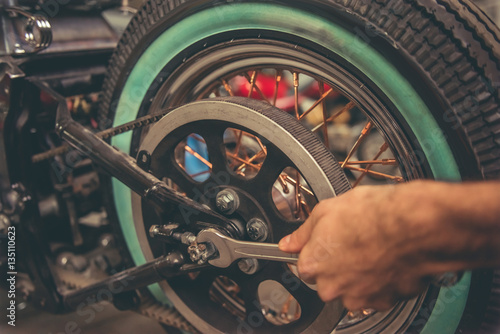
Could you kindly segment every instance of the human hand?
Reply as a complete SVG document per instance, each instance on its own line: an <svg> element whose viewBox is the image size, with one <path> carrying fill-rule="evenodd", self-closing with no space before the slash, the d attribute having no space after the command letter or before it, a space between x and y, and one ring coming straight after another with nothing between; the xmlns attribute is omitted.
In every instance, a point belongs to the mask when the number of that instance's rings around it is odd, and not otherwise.
<svg viewBox="0 0 500 334"><path fill-rule="evenodd" d="M356 188L338 197L322 201L317 205L308 219L298 230L280 241L281 250L293 253L300 253L298 267L300 276L306 280L315 281L320 298L325 302L341 297L346 308L353 310L368 308L383 310L390 308L399 300L414 297L425 290L433 274L447 269L428 263L426 247L430 236L431 240L440 217L440 210L430 201L425 201L425 187L423 182L412 185L394 186L365 186Z"/></svg>

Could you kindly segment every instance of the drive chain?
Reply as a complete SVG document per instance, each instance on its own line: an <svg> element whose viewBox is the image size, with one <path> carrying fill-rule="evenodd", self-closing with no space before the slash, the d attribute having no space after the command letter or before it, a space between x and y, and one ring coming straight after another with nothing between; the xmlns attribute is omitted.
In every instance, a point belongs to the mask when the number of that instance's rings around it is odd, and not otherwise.
<svg viewBox="0 0 500 334"><path fill-rule="evenodd" d="M191 333L200 333L173 307L167 306L159 302L148 296L141 296L139 308L132 310L142 315L155 320L160 323L170 327L172 327ZM109 276L101 272L102 273L93 273L91 278L66 269L57 268L57 275L61 283L69 290L79 289L99 281L108 277Z"/></svg>
<svg viewBox="0 0 500 334"><path fill-rule="evenodd" d="M123 133L150 125L157 122L174 108L166 108L168 109L163 109L160 113L148 115L138 118L135 120L116 127L111 128L95 133L96 136L104 140ZM45 152L37 154L32 156L32 162L37 163L57 156L66 153L70 148L67 144L63 144L63 145Z"/></svg>

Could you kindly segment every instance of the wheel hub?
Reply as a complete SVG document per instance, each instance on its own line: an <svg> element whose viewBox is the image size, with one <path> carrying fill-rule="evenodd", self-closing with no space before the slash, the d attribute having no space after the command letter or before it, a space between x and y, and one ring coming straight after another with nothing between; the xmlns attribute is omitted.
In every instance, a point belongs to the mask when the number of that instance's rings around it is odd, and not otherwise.
<svg viewBox="0 0 500 334"><path fill-rule="evenodd" d="M339 194L349 189L349 184L342 170L331 154L312 133L304 128L294 118L263 102L240 98L199 101L176 109L155 125L144 139L140 149L151 154L151 170L156 176L165 180L180 191L230 218L240 233L239 238L250 241L276 242L300 226L316 202ZM342 316L343 308L339 301L323 304L315 291L302 282L286 264L243 259L227 268L201 272L187 278L171 280L160 284L166 295L192 324L200 324L198 329L203 332L232 332L242 324L258 329L259 333L285 333L334 328ZM143 236L155 218L137 195L132 199L136 231L144 241L141 246L146 258L153 258L166 251ZM272 300L270 292L280 291L282 301ZM283 194L292 194L293 200L282 201ZM195 216L187 214L187 225L196 220ZM278 200L272 197L280 189Z"/></svg>

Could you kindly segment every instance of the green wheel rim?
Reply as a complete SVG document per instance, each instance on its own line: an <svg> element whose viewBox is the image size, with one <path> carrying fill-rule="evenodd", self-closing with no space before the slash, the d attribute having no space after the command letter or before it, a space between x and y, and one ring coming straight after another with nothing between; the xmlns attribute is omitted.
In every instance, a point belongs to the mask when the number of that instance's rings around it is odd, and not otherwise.
<svg viewBox="0 0 500 334"><path fill-rule="evenodd" d="M409 82L379 53L367 43L343 28L321 17L295 9L273 4L255 3L235 3L203 10L182 20L161 34L144 52L129 75L119 100L113 126L117 126L135 119L145 95L158 74L173 58L191 45L208 37L224 32L251 29L260 29L292 34L311 41L332 51L349 62L361 71L388 96L404 118L419 142L435 178L441 180L460 181L461 177L451 150L436 121L424 102L415 91ZM458 325L468 297L471 275L467 272L457 286L451 288L441 289L432 312L422 333L454 333ZM146 262L134 226L131 204L131 191L119 181L113 179L114 199L121 228L135 264L140 265ZM125 152L130 152L132 137L130 132L112 138L112 144ZM148 287L159 301L171 304L157 283ZM300 22L300 29L293 23Z"/></svg>

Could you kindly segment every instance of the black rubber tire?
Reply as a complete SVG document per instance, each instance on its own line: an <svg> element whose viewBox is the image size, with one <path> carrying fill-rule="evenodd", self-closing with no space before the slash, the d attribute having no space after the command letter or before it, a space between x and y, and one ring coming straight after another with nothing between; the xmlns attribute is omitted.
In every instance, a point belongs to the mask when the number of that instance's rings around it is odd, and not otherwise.
<svg viewBox="0 0 500 334"><path fill-rule="evenodd" d="M342 18L341 22L351 30L354 28L359 37L368 39L376 48L381 48L386 56L415 82L414 87L430 98L428 104L454 147L463 177L473 179L481 178L492 179L500 177L500 115L498 111L500 103L500 31L490 19L476 6L468 0L418 0L414 1L394 0L317 0L311 1L295 0L285 3L290 6L305 7L310 11L323 16ZM104 85L100 113L102 127L109 127L109 120L114 118L115 104L123 85L141 52L163 31L187 15L204 8L221 4L227 1L194 0L190 1L171 0L167 1L147 1L126 29L111 60Z"/></svg>
<svg viewBox="0 0 500 334"><path fill-rule="evenodd" d="M463 179L500 179L500 31L488 17L469 0L307 0L271 1L310 12L336 22L363 39L387 58L410 82L419 95L425 97L427 106L433 114L449 143ZM111 126L120 94L131 71L144 50L164 31L187 16L206 8L242 1L204 0L183 1L179 0L148 0L128 26L111 60L103 89L100 111L100 124L103 129ZM462 321L459 327L461 332L480 332L492 333L500 328L500 272L474 272L471 292Z"/></svg>

